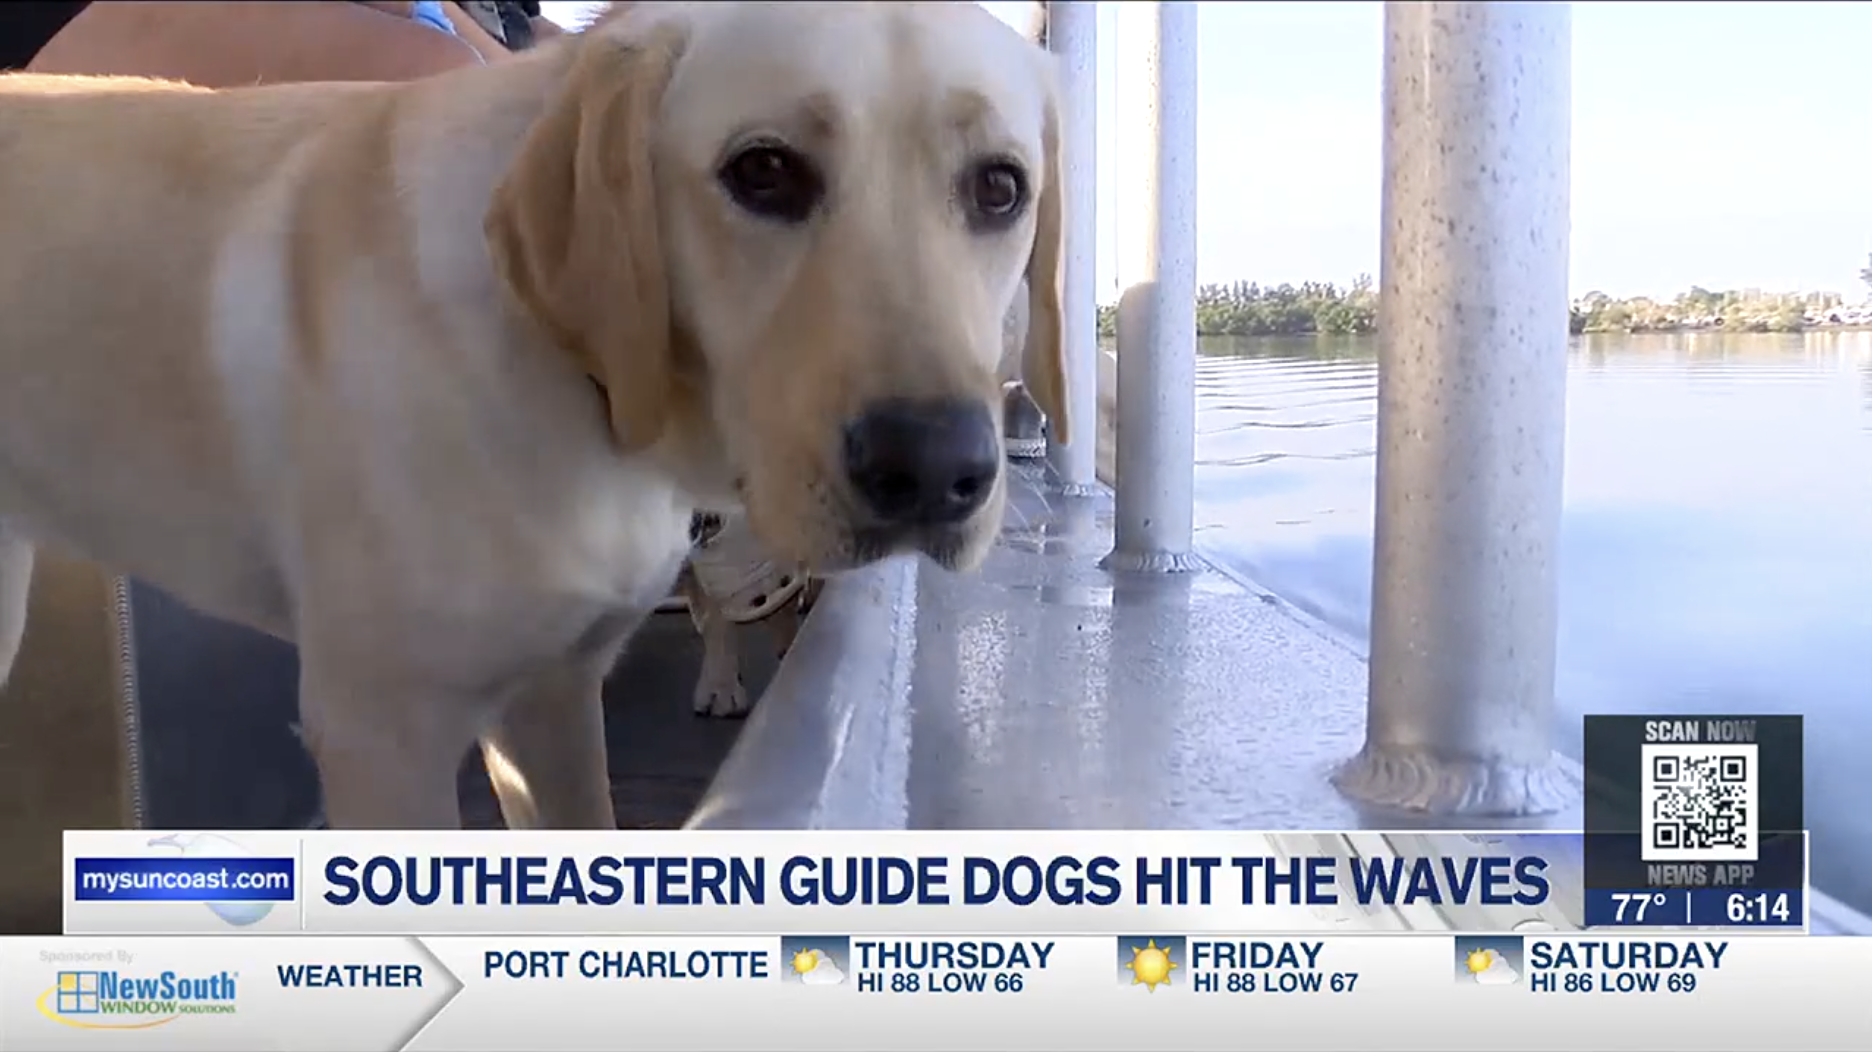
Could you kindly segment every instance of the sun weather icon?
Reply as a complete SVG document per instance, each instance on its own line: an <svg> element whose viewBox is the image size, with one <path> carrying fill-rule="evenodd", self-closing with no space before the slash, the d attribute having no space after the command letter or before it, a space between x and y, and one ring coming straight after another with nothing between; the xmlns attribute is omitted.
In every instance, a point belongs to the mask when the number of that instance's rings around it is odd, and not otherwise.
<svg viewBox="0 0 1872 1052"><path fill-rule="evenodd" d="M1519 937L1488 936L1455 939L1455 978L1458 983L1485 986L1512 986L1520 980L1523 966L1523 940Z"/></svg>
<svg viewBox="0 0 1872 1052"><path fill-rule="evenodd" d="M1180 936L1139 936L1117 938L1118 978L1120 985L1129 987L1140 986L1153 993L1160 986L1173 986L1172 977L1174 972L1182 968L1185 954L1185 939Z"/></svg>
<svg viewBox="0 0 1872 1052"><path fill-rule="evenodd" d="M811 986L834 986L844 984L849 969L850 949L849 936L787 936L781 940L782 982Z"/></svg>

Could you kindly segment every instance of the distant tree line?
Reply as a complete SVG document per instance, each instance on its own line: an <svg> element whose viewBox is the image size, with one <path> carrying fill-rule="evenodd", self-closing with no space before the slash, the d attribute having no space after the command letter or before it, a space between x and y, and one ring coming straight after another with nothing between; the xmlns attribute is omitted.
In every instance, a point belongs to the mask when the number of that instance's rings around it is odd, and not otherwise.
<svg viewBox="0 0 1872 1052"><path fill-rule="evenodd" d="M1742 332L1798 332L1810 328L1849 324L1863 324L1868 320L1864 308L1849 308L1838 293L1770 293L1757 290L1712 291L1697 286L1668 300L1639 297L1618 299L1601 292L1590 292L1572 304L1571 328L1574 333L1616 332L1629 333L1711 330Z"/></svg>
<svg viewBox="0 0 1872 1052"><path fill-rule="evenodd" d="M1616 298L1595 290L1571 304L1570 329L1573 333L1719 330L1738 332L1797 332L1816 327L1872 324L1872 306L1847 306L1839 293L1771 293L1758 290L1716 291L1695 287L1668 300L1645 297ZM1196 328L1199 336L1239 336L1361 335L1376 331L1377 294L1371 277L1362 275L1346 288L1323 282L1271 285L1242 282L1201 286L1195 301ZM1106 338L1115 337L1117 308L1107 304L1099 308L1099 334ZM1872 288L1872 260L1860 276Z"/></svg>
<svg viewBox="0 0 1872 1052"><path fill-rule="evenodd" d="M1202 286L1197 293L1195 308L1197 333L1202 336L1256 336L1357 335L1375 332L1377 300L1371 277L1362 275L1347 288L1321 282L1267 286L1246 282ZM1099 333L1107 337L1116 336L1116 305L1099 307Z"/></svg>

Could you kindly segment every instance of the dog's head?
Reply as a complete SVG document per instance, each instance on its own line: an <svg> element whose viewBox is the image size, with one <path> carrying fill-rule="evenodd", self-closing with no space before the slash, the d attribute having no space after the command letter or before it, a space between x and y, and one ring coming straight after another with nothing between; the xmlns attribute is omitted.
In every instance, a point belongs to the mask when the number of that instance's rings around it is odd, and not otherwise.
<svg viewBox="0 0 1872 1052"><path fill-rule="evenodd" d="M486 226L496 266L522 305L603 389L616 442L626 452L655 447L690 414L713 422L757 533L774 554L831 571L900 551L920 550L951 569L978 564L998 531L1005 499L999 375L1003 322L1017 293L1028 296L1025 377L1059 438L1066 438L1060 295L1062 225L1057 100L1049 57L975 4L940 3L704 3L621 5L571 43L570 72L498 192Z"/></svg>

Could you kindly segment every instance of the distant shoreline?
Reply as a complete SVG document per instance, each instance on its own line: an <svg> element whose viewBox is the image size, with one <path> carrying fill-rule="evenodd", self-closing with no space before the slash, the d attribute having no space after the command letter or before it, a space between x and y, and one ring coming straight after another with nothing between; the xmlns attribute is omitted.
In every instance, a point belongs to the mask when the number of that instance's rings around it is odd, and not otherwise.
<svg viewBox="0 0 1872 1052"><path fill-rule="evenodd" d="M1797 330L1779 331L1760 331L1688 326L1674 328L1602 329L1569 333L1573 336L1641 336L1660 335L1761 336L1872 332L1872 324L1842 324L1838 325L1809 325ZM1346 333L1311 331L1248 334L1198 331L1198 338L1221 339L1364 338L1376 338L1376 332ZM1107 339L1111 339L1111 333L1101 334Z"/></svg>
<svg viewBox="0 0 1872 1052"><path fill-rule="evenodd" d="M1773 293L1755 289L1718 291L1695 287L1668 300L1640 297L1617 299L1596 290L1570 301L1568 325L1570 334L1777 334L1872 331L1872 301L1849 303L1840 293ZM1376 330L1379 311L1376 285L1369 276L1361 276L1347 287L1324 282L1271 285L1243 282L1200 286L1193 303L1197 334L1206 337L1313 337L1370 335ZM1098 332L1102 338L1116 335L1117 305L1104 303L1098 307ZM1865 280L1872 285L1872 268L1867 268Z"/></svg>
<svg viewBox="0 0 1872 1052"><path fill-rule="evenodd" d="M1597 328L1574 332L1573 335L1672 335L1695 334L1722 335L1801 335L1811 333L1839 333L1872 332L1872 323L1823 324L1806 324L1794 329L1735 329L1713 326L1640 327L1626 328Z"/></svg>
<svg viewBox="0 0 1872 1052"><path fill-rule="evenodd" d="M1753 331L1705 327L1688 327L1665 329L1595 330L1568 334L1572 336L1651 336L1674 335L1749 336L1790 336L1797 335L1872 332L1872 324L1852 324L1848 325L1814 325L1791 331ZM1312 331L1246 334L1223 332L1205 332L1199 330L1196 335L1200 339L1242 339L1246 340L1281 339L1376 339L1376 332L1345 333ZM1108 342L1115 338L1112 332L1100 332L1100 340Z"/></svg>
<svg viewBox="0 0 1872 1052"><path fill-rule="evenodd" d="M1666 336L1697 335L1720 336L1793 336L1813 334L1839 334L1872 333L1872 324L1818 325L1792 331L1748 331L1728 329L1688 327L1672 329L1599 330L1569 333L1570 338L1610 336ZM1248 334L1197 331L1197 339L1273 340L1320 339L1351 340L1376 340L1376 332L1343 333L1311 331ZM1102 331L1099 335L1101 344L1111 344L1115 338L1114 333Z"/></svg>

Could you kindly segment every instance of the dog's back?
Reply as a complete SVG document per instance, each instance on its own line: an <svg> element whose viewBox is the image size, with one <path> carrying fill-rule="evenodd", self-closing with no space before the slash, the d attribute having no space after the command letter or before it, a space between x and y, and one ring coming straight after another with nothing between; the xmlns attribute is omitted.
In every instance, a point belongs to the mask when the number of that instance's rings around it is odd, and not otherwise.
<svg viewBox="0 0 1872 1052"><path fill-rule="evenodd" d="M190 577L210 581L259 575L261 538L214 532L216 504L239 499L242 488L226 403L228 375L212 363L215 274L228 229L246 201L265 192L345 91L325 86L216 93L168 82L128 78L69 78L17 74L0 80L0 220L0 465L0 515L17 536L64 541L85 552L109 552L132 572L144 571L143 550L158 544L167 563L184 551ZM261 369L266 351L249 347Z"/></svg>

